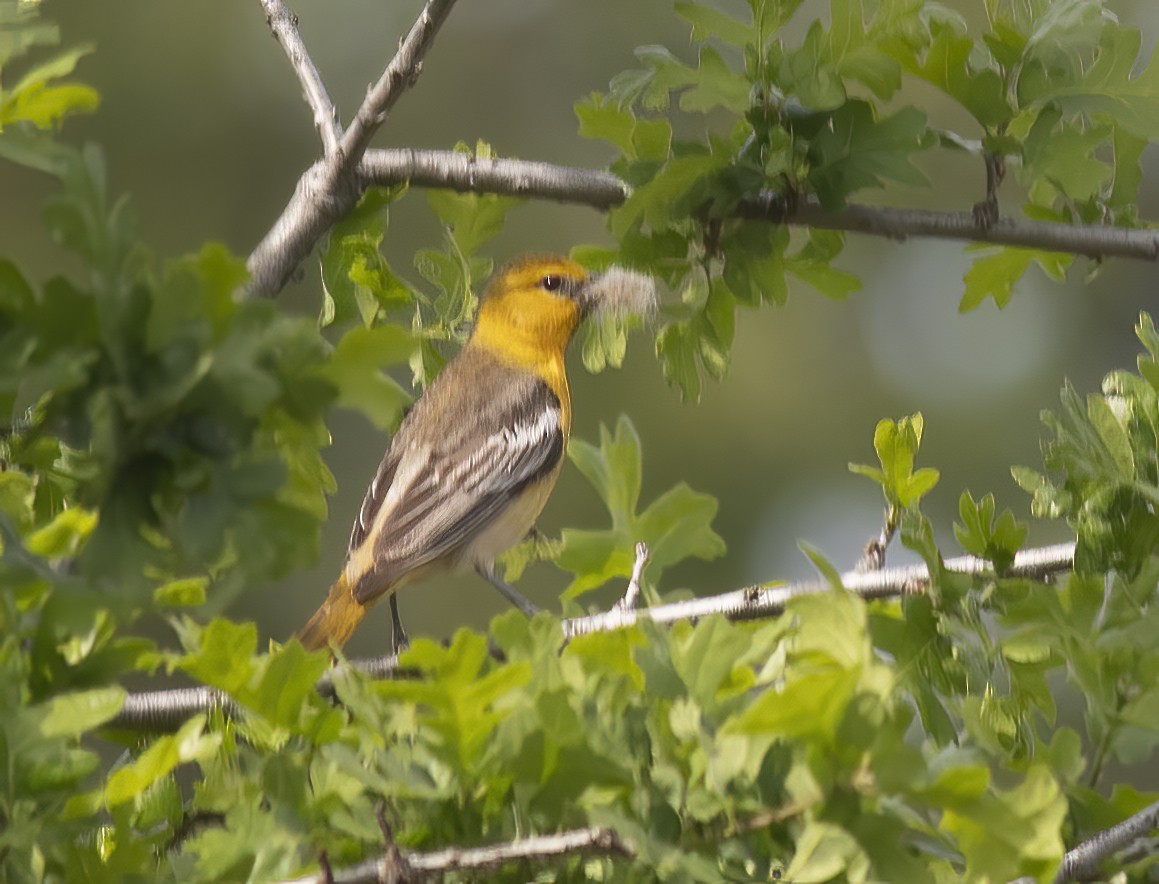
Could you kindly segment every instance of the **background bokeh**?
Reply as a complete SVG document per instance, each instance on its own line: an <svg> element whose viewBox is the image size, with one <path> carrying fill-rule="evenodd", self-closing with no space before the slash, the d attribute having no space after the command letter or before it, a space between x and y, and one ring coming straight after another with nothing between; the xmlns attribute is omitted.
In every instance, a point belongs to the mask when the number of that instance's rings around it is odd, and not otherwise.
<svg viewBox="0 0 1159 884"><path fill-rule="evenodd" d="M914 241L902 244L852 236L839 266L861 276L865 287L846 302L834 302L797 284L787 307L741 313L729 378L707 385L699 405L685 404L665 385L645 335L635 336L625 369L589 377L574 358L575 434L592 440L623 411L631 416L644 442L644 502L682 480L720 500L717 529L730 547L726 558L671 571L665 589L683 585L703 594L757 581L810 574L796 541L807 538L841 567L851 566L880 525L881 502L874 485L846 471L848 461L870 462L875 421L921 409L927 419L922 461L943 471L928 508L948 553L955 550L950 529L960 491L993 492L1020 517L1028 517L1028 498L1009 478L1011 464L1039 465L1040 409L1052 407L1065 377L1083 391L1094 390L1106 371L1135 364L1135 315L1151 306L1159 274L1151 263L1114 261L1087 283L1081 262L1063 286L1032 270L1003 312L990 303L965 316L957 308L969 256L960 244ZM146 236L160 256L180 254L215 239L246 255L283 207L299 174L318 155L319 145L297 84L255 1L44 0L45 17L60 23L65 44L95 43L80 72L104 97L98 115L68 124L68 137L102 143L107 154L111 192L130 194ZM633 47L658 42L687 57L688 30L666 0L462 0L445 25L416 88L400 101L376 144L439 148L483 138L503 155L601 167L612 158L607 146L579 138L572 104L633 63ZM348 528L387 440L358 415L335 412L328 460L339 481L318 567L276 585L252 587L231 613L257 620L263 634L284 639L312 610L343 561ZM348 118L420 8L419 0L293 0L305 39L344 117ZM69 268L39 225L39 206L52 185L27 171L0 164L0 251L40 279ZM598 212L537 202L517 209L488 251L498 262L530 250L565 251L579 243L611 243ZM445 636L462 624L480 626L503 606L497 595L470 576L434 581L405 591L401 603L412 633ZM895 204L963 210L980 197L984 172L961 158L931 154L918 159L933 187L865 195ZM438 245L441 232L418 192L392 210L386 253L397 270L415 280L410 257L418 247ZM603 526L601 505L574 468L567 469L542 521L543 530ZM909 83L895 102L921 104L934 122L974 135L965 116L930 89ZM1145 47L1159 35L1159 4L1142 0L1110 4L1121 18L1143 29ZM530 568L520 587L548 607L567 579L548 565ZM282 298L289 309L316 314L320 297L317 261ZM380 653L390 641L385 605L351 642L351 653ZM1146 152L1142 216L1159 217L1159 154ZM1062 525L1034 525L1030 542L1049 543L1065 535ZM1007 210L1017 204L1018 188L1010 181L1003 190ZM828 5L809 0L798 19ZM966 13L980 3L948 0ZM608 604L611 588L591 600Z"/></svg>

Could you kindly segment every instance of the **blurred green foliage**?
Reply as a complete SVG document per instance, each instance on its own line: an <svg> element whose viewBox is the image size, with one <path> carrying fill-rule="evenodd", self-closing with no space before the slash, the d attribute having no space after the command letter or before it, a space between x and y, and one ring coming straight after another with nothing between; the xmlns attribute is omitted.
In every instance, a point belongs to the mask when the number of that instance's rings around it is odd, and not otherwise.
<svg viewBox="0 0 1159 884"><path fill-rule="evenodd" d="M1044 471L1015 470L1041 516L1065 519L1078 537L1077 571L1055 582L1007 574L1028 530L991 495L960 494L957 542L994 566L982 577L949 573L922 503L942 474L918 463L925 424L920 414L880 422L872 440L878 464L852 468L880 486L890 522L930 569L928 592L869 604L841 588L836 569L810 551L834 590L794 600L779 620L736 625L714 616L664 629L649 623L565 641L556 618L502 614L486 636L461 628L446 646L419 638L401 660L412 678L375 681L346 666L332 671L337 705L313 689L330 662L292 642L261 647L256 626L215 616L236 595L313 561L333 479L321 458L334 405L358 409L381 428L395 424L410 394L387 370L405 363L420 386L442 367L443 343L463 339L492 263L481 248L504 227L512 199L432 193L444 241L413 256L414 283L384 258L388 214L407 190L371 191L328 238L317 322L241 297L245 264L218 244L159 263L143 243L127 201L110 196L100 150L67 146L54 132L69 115L94 109L96 92L69 79L81 50L38 54L57 39L30 3L0 0L0 158L52 176L60 187L44 207L44 229L80 270L33 284L12 259L0 263L0 880L274 880L302 873L322 850L335 867L382 852L381 806L401 845L416 849L485 844L590 824L613 826L635 849L636 858L564 857L540 872L541 880L998 880L1052 877L1066 846L1155 800L1110 775L1111 765L1146 765L1159 742L1155 451L1159 434L1159 334L1144 315L1138 375L1119 370L1085 400L1067 385L1058 411L1045 415ZM837 0L793 42L782 31L801 3L752 0L744 17L704 3L675 4L692 29L695 63L655 46L640 49L641 66L576 106L582 134L611 141L634 195L608 219L617 247L578 246L575 254L596 267L616 260L644 268L681 293L657 333L656 351L670 380L691 398L728 369L738 309L786 302L787 273L838 299L860 283L833 265L844 238L821 230L794 239L784 229L731 216L742 197L765 189L838 207L863 189L924 182L913 155L935 148L999 156L1018 172L1029 216L1134 225L1141 147L1155 137L1155 65L1136 67L1141 41L1095 0L983 2L990 28L975 35L950 11L922 0ZM573 577L564 603L631 571L635 542L649 542L648 601L676 597L661 579L681 559L723 555L714 499L682 483L642 504L643 446L624 417L595 444L575 441L569 454L607 511L605 529L562 531L509 563L545 556ZM166 669L230 694L241 712L205 711L166 735L127 735L106 729L125 703L127 677ZM961 306L1005 299L1032 260L1063 275L1071 257L1005 248L976 260ZM918 77L957 100L985 134L978 141L930 128L918 107L885 108L905 77ZM603 327L584 342L586 366L619 365L625 329ZM1064 683L1086 700L1079 720L1059 720ZM173 640L145 638L149 621L164 620ZM1145 855L1123 871L1140 879L1154 871ZM523 866L494 873L525 881ZM102 749L128 744L115 762Z"/></svg>

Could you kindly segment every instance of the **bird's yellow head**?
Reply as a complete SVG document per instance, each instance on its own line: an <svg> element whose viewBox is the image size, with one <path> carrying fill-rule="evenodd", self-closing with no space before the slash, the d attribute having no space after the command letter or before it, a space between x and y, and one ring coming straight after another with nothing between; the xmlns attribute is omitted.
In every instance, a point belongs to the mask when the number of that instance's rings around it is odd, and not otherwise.
<svg viewBox="0 0 1159 884"><path fill-rule="evenodd" d="M535 256L521 259L507 265L495 274L481 301L473 335L474 341L517 357L519 351L544 351L561 353L565 350L585 312L579 296L588 280L588 274L580 265L566 258L553 256Z"/></svg>
<svg viewBox="0 0 1159 884"><path fill-rule="evenodd" d="M528 256L510 263L495 274L481 301L471 343L491 348L511 361L526 365L542 365L545 360L560 361L582 318L594 310L607 310L620 313L649 313L655 306L655 287L650 277L614 266L601 274L590 274L578 263L562 256Z"/></svg>

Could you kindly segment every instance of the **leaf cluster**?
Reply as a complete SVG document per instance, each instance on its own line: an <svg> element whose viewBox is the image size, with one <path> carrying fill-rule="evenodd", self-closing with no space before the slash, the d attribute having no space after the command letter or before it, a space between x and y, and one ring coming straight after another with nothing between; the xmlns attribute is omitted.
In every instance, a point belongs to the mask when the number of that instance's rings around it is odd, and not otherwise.
<svg viewBox="0 0 1159 884"><path fill-rule="evenodd" d="M1015 172L1026 217L1070 223L1136 225L1140 150L1155 137L1152 106L1159 98L1154 63L1142 66L1139 30L1121 25L1101 0L980 1L988 26L971 30L957 13L927 0L829 0L827 16L807 21L800 42L789 42L785 26L803 17L801 0L749 0L745 14L697 0L680 0L675 11L691 25L692 60L683 60L664 47L642 46L636 53L642 66L613 78L606 94L593 94L576 106L581 135L608 141L619 154L612 168L634 187L631 197L609 219L619 248L601 254L648 269L681 293L657 337L657 351L668 378L688 398L697 399L704 375L719 379L727 369L737 308L785 302L791 276L831 297L845 298L860 282L832 265L843 249L843 235L816 231L792 238L785 228L746 221L756 203L781 207L780 221L806 200L835 211L868 188L929 186L919 155L934 148L975 156L981 185L984 165ZM999 248L978 256L964 277L963 311L990 299L1004 307L1018 281L1033 263L1056 280L1064 277L1074 257L1035 249ZM972 119L971 131L935 130L921 108L893 106L906 77L926 82L962 107ZM981 201L997 209L997 190Z"/></svg>

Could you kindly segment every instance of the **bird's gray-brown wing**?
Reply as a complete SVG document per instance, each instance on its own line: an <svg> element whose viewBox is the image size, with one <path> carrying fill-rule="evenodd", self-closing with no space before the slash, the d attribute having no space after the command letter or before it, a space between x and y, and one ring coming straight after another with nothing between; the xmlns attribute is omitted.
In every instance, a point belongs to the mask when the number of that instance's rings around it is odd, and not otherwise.
<svg viewBox="0 0 1159 884"><path fill-rule="evenodd" d="M465 548L530 484L558 467L564 450L561 401L543 381L525 373L461 356L444 371L403 422L369 489L351 535L350 558L360 566L351 590L361 603L377 597L407 573ZM479 389L494 390L493 400L482 404L471 398Z"/></svg>

